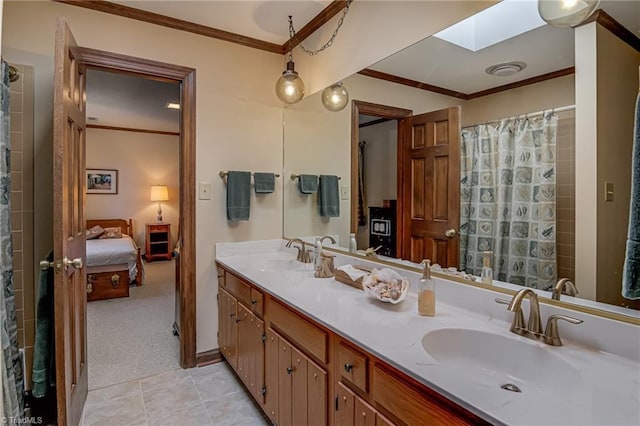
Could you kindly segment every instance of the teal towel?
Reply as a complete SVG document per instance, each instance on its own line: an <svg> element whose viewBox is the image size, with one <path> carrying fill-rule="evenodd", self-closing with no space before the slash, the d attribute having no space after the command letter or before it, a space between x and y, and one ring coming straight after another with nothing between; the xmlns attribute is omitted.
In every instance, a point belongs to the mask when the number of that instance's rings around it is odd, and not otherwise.
<svg viewBox="0 0 640 426"><path fill-rule="evenodd" d="M255 172L254 175L254 189L256 194L262 194L273 193L275 190L275 173L267 173Z"/></svg>
<svg viewBox="0 0 640 426"><path fill-rule="evenodd" d="M318 182L318 176L314 175L302 174L298 176L298 184L299 190L301 194L312 194L317 192L319 183Z"/></svg>
<svg viewBox="0 0 640 426"><path fill-rule="evenodd" d="M338 177L333 175L320 175L319 179L318 202L320 216L325 217L340 217L340 201L339 194Z"/></svg>
<svg viewBox="0 0 640 426"><path fill-rule="evenodd" d="M640 95L639 93L636 103L634 133L632 160L632 182L630 208L628 234L624 267L623 271L622 294L624 298L635 300L640 298Z"/></svg>
<svg viewBox="0 0 640 426"><path fill-rule="evenodd" d="M37 314L32 371L32 380L33 386L32 393L35 398L41 398L45 397L50 386L55 386L55 380L54 319L54 275L53 268L49 268L45 271L41 271L39 282L37 308ZM47 257L47 261L53 262L53 254L51 251Z"/></svg>
<svg viewBox="0 0 640 426"><path fill-rule="evenodd" d="M227 219L231 221L244 221L249 220L250 210L251 173L244 171L229 171L227 179Z"/></svg>

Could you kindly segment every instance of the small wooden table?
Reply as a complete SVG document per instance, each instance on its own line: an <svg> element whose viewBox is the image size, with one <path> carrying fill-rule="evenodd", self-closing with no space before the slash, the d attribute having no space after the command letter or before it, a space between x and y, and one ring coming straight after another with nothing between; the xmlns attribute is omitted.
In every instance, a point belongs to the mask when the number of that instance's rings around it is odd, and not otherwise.
<svg viewBox="0 0 640 426"><path fill-rule="evenodd" d="M171 239L170 224L164 223L146 223L146 239L145 260L149 262L157 260L171 260L172 256L172 248Z"/></svg>

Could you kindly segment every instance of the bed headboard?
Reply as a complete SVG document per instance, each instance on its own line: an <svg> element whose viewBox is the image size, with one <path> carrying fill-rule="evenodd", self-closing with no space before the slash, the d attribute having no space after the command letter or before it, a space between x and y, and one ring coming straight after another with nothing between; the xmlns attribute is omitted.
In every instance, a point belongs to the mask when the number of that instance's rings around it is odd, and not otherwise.
<svg viewBox="0 0 640 426"><path fill-rule="evenodd" d="M93 219L91 220L87 220L86 224L87 230L97 225L101 226L102 228L111 227L120 227L123 233L125 233L133 238L133 232L132 219L127 220L123 219Z"/></svg>

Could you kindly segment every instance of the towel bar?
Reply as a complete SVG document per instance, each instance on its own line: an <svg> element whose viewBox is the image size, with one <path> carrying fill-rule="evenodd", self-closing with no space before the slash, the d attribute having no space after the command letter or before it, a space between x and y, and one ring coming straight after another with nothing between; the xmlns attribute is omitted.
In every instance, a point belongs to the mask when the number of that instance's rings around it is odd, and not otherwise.
<svg viewBox="0 0 640 426"><path fill-rule="evenodd" d="M225 179L227 177L228 173L227 171L221 171L220 170L219 175L222 179ZM280 177L280 174L274 174L275 177L278 178ZM251 173L252 176L254 176L254 173Z"/></svg>
<svg viewBox="0 0 640 426"><path fill-rule="evenodd" d="M297 174L291 174L290 177L291 180L294 180L298 178L300 176ZM341 180L341 177L338 176L338 180Z"/></svg>

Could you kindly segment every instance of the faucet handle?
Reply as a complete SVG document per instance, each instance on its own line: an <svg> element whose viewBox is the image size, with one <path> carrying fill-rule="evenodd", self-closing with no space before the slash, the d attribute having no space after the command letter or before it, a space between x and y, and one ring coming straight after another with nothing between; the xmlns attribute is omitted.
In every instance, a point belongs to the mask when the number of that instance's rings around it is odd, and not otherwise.
<svg viewBox="0 0 640 426"><path fill-rule="evenodd" d="M559 335L557 323L558 320L563 320L569 322L573 324L579 324L584 321L579 319L563 315L554 314L549 317L545 328L544 339L547 344L554 346L562 346L562 342Z"/></svg>
<svg viewBox="0 0 640 426"><path fill-rule="evenodd" d="M513 321L510 330L515 333L521 335L525 333L524 318L522 310L518 309L514 314ZM511 302L508 300L499 298L495 298L495 302L499 304L510 305Z"/></svg>

